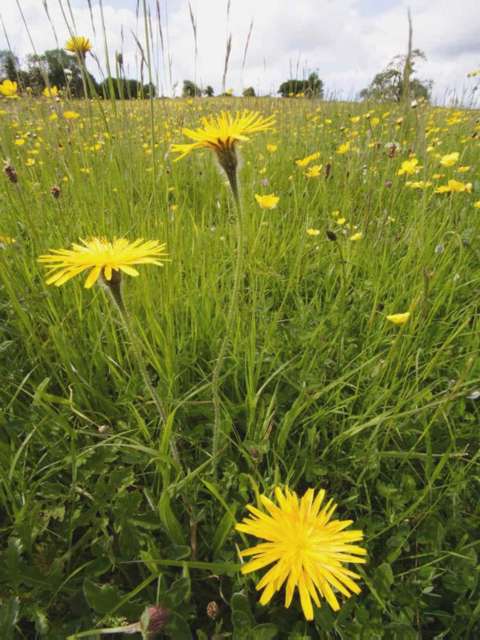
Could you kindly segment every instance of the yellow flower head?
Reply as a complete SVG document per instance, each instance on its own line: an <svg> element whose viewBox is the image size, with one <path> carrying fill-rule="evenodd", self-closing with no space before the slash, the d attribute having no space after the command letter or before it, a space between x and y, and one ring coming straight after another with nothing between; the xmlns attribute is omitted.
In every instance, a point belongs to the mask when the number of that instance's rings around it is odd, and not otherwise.
<svg viewBox="0 0 480 640"><path fill-rule="evenodd" d="M9 80L10 79L5 79L0 85L0 94L8 98L18 98L17 91L17 83Z"/></svg>
<svg viewBox="0 0 480 640"><path fill-rule="evenodd" d="M315 237L319 235L320 235L320 230L315 228L308 228L306 231L306 233L310 236Z"/></svg>
<svg viewBox="0 0 480 640"><path fill-rule="evenodd" d="M454 165L458 162L459 156L459 152L453 152L443 156L440 160L440 164L445 167L450 167Z"/></svg>
<svg viewBox="0 0 480 640"><path fill-rule="evenodd" d="M43 91L43 96L50 98L54 98L58 96L59 92L58 88L54 85L49 88L50 87L45 87Z"/></svg>
<svg viewBox="0 0 480 640"><path fill-rule="evenodd" d="M0 235L0 248L4 248L8 245L14 244L16 243L16 239L10 236L6 235Z"/></svg>
<svg viewBox="0 0 480 640"><path fill-rule="evenodd" d="M267 146L266 147L268 152L272 154L276 152L278 148L278 145L274 144L267 144Z"/></svg>
<svg viewBox="0 0 480 640"><path fill-rule="evenodd" d="M180 154L176 160L181 159L196 149L203 148L209 148L216 152L219 156L234 150L237 141L247 141L249 135L263 131L271 130L275 120L274 116L263 117L259 112L245 111L237 112L234 117L231 113L223 112L219 115L202 118L202 127L194 129L183 128L182 133L195 142L183 144L172 144L172 151Z"/></svg>
<svg viewBox="0 0 480 640"><path fill-rule="evenodd" d="M310 178L319 177L323 166L322 164L318 165L313 165L307 169L305 173L306 177Z"/></svg>
<svg viewBox="0 0 480 640"><path fill-rule="evenodd" d="M65 49L70 52L85 56L92 48L91 41L90 43L89 39L83 36L73 36L67 41L65 45Z"/></svg>
<svg viewBox="0 0 480 640"><path fill-rule="evenodd" d="M316 152L307 156L302 159L295 160L295 164L300 167L304 167L320 157L320 152Z"/></svg>
<svg viewBox="0 0 480 640"><path fill-rule="evenodd" d="M446 185L442 185L437 188L434 192L440 194L444 193L465 192L470 193L472 190L472 183L464 183L456 180L450 179Z"/></svg>
<svg viewBox="0 0 480 640"><path fill-rule="evenodd" d="M400 313L388 315L387 314L386 319L394 324L398 325L402 325L406 323L409 319L412 313L408 312L404 312L406 313Z"/></svg>
<svg viewBox="0 0 480 640"><path fill-rule="evenodd" d="M262 209L273 209L277 207L280 198L274 194L264 195L255 194L255 198L257 202Z"/></svg>
<svg viewBox="0 0 480 640"><path fill-rule="evenodd" d="M82 244L72 244L72 249L53 250L50 254L39 256L38 261L49 267L46 284L60 286L77 275L87 270L91 270L85 282L85 288L91 288L101 275L109 283L112 279L112 273L116 271L118 276L122 272L132 276L139 276L138 271L131 265L142 264L152 264L163 266L162 259L166 258L165 245L155 240L144 242L142 238L130 243L126 238L115 239L111 242L98 238L93 238L87 241L81 240Z"/></svg>
<svg viewBox="0 0 480 640"><path fill-rule="evenodd" d="M402 162L401 166L397 173L398 176L405 175L411 175L419 172L420 167L418 165L418 158L413 158Z"/></svg>
<svg viewBox="0 0 480 640"><path fill-rule="evenodd" d="M80 117L80 115L78 112L72 111L66 111L63 113L63 117L68 120L71 120L76 119Z"/></svg>
<svg viewBox="0 0 480 640"><path fill-rule="evenodd" d="M342 154L346 154L350 149L350 142L346 142L339 145L336 151L336 153L342 155Z"/></svg>
<svg viewBox="0 0 480 640"><path fill-rule="evenodd" d="M349 240L354 242L356 241L360 241L363 237L363 233L361 232L356 232L358 233L354 233L351 237L350 235Z"/></svg>
<svg viewBox="0 0 480 640"><path fill-rule="evenodd" d="M249 562L242 566L242 574L248 574L273 564L257 585L257 590L263 590L260 600L261 605L267 604L286 582L285 597L285 608L290 606L296 588L299 592L301 605L306 619L311 621L314 616L312 602L320 608L320 597L325 598L334 611L340 608L334 589L347 597L361 590L355 582L360 576L343 566L346 562L365 563L366 550L352 543L363 539L363 532L358 530L344 531L353 521L331 520L337 506L330 500L324 504L325 491L321 490L315 495L313 489L308 489L300 499L294 491L287 488L283 492L278 486L275 490L276 504L262 494L260 499L266 512L251 505L246 506L252 515L236 525L236 529L265 541L241 552L242 557L254 556Z"/></svg>

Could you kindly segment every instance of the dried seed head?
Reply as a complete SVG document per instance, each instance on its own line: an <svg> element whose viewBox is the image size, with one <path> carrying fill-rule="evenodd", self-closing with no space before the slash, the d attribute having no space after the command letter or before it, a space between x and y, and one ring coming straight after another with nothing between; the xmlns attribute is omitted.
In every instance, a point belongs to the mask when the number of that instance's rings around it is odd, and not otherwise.
<svg viewBox="0 0 480 640"><path fill-rule="evenodd" d="M18 181L18 177L16 171L12 165L11 165L9 160L5 160L4 163L3 171L7 178L13 183L17 183Z"/></svg>
<svg viewBox="0 0 480 640"><path fill-rule="evenodd" d="M61 193L61 188L57 185L53 185L50 191L54 199L58 199Z"/></svg>
<svg viewBox="0 0 480 640"><path fill-rule="evenodd" d="M337 236L334 232L330 230L326 230L326 235L328 239L329 240L333 242L337 241Z"/></svg>
<svg viewBox="0 0 480 640"><path fill-rule="evenodd" d="M207 608L206 610L207 616L213 620L214 620L218 617L220 610L220 608L217 602L213 601L212 601L207 604Z"/></svg>

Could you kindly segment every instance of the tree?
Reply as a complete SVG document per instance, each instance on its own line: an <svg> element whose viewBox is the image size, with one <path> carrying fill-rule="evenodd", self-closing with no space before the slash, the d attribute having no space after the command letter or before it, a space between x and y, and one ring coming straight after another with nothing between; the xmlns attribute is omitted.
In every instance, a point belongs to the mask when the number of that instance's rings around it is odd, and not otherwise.
<svg viewBox="0 0 480 640"><path fill-rule="evenodd" d="M2 80L7 79L11 81L16 81L18 76L19 66L19 60L11 51L7 50L0 50L0 76Z"/></svg>
<svg viewBox="0 0 480 640"><path fill-rule="evenodd" d="M278 93L285 97L293 97L301 94L311 98L315 97L318 98L323 98L323 81L321 80L316 72L312 72L306 80L291 79L284 82L279 86Z"/></svg>
<svg viewBox="0 0 480 640"><path fill-rule="evenodd" d="M203 93L208 97L213 97L214 95L214 90L212 86L208 85L207 86L206 88L205 88Z"/></svg>
<svg viewBox="0 0 480 640"><path fill-rule="evenodd" d="M406 55L399 55L394 58L385 69L375 75L370 85L360 92L360 97L366 100L396 102L400 102L404 99L422 99L429 100L431 92L432 84L431 80L423 80L413 77L416 61L420 59L426 60L425 54L420 49L414 49Z"/></svg>
<svg viewBox="0 0 480 640"><path fill-rule="evenodd" d="M242 93L243 97L255 97L256 95L255 90L252 86L245 88Z"/></svg>
<svg viewBox="0 0 480 640"><path fill-rule="evenodd" d="M149 84L143 85L138 80L130 79L108 77L100 83L98 89L100 94L106 98L111 97L110 87L113 87L114 95L116 99L125 99L150 98L150 93L154 97L156 93L156 88L152 85Z"/></svg>
<svg viewBox="0 0 480 640"><path fill-rule="evenodd" d="M202 92L200 88L191 80L184 80L183 84L182 97L196 97L201 96Z"/></svg>

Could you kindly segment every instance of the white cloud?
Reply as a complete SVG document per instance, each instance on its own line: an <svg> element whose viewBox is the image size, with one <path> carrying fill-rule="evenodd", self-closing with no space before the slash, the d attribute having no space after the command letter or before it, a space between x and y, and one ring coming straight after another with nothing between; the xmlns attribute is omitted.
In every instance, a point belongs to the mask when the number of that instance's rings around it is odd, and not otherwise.
<svg viewBox="0 0 480 640"><path fill-rule="evenodd" d="M392 0L388 3L378 2L379 12L365 11L364 0L232 0L229 24L226 20L226 0L191 0L198 27L198 52L196 81L220 89L227 34L232 33L232 50L227 85L238 91L251 84L260 92L275 92L279 84L292 74L301 76L314 69L325 82L327 93L346 98L352 97L396 54L405 51L407 30L406 7L411 6L414 23L414 45L427 53L428 61L419 65L419 76L434 79L435 95L441 99L449 88L460 92L468 83L466 73L480 66L480 13L477 0L458 0L453 6L450 0ZM144 44L145 38L143 17L135 14L136 0L131 0L130 7L118 7L119 0L103 0L107 40L112 62L114 51L123 51L128 74L139 77L140 57L132 33ZM195 79L194 45L187 0L170 0L168 16L162 15L164 34L168 19L168 38L166 56L171 55L173 83L181 83L184 78ZM56 37L61 46L69 33L57 1L49 0L48 5L54 29L50 26L43 7L43 0L20 0L35 48L39 52L56 46ZM73 12L75 32L91 37L105 73L105 58L101 18L96 0L92 0L94 32L87 2L78 0ZM0 12L14 52L23 58L33 50L15 2L1 3ZM150 0L152 15L151 21L154 47L154 81L167 93L171 88L167 61L162 58L154 0ZM242 58L251 19L254 26L245 70L242 74ZM90 60L90 68L98 76L95 64ZM163 0L159 3L163 9L167 3ZM0 36L0 48L6 44Z"/></svg>

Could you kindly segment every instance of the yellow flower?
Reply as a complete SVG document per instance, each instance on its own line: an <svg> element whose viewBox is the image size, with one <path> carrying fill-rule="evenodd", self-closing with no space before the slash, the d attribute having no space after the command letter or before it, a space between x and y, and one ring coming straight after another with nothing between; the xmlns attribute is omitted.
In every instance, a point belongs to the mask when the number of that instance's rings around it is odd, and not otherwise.
<svg viewBox="0 0 480 640"><path fill-rule="evenodd" d="M45 87L42 93L45 97L52 98L56 97L59 95L59 91L57 87L54 85L49 88L50 87Z"/></svg>
<svg viewBox="0 0 480 640"><path fill-rule="evenodd" d="M458 167L457 172L461 173L465 173L469 171L470 171L471 168L472 167L463 165Z"/></svg>
<svg viewBox="0 0 480 640"><path fill-rule="evenodd" d="M263 117L259 112L245 111L239 112L233 117L231 113L223 112L219 115L202 118L202 127L195 129L183 128L182 133L195 142L191 144L172 144L172 151L180 154L176 160L181 159L196 149L203 148L209 148L216 152L219 158L235 149L236 142L249 140L248 135L272 129L275 120L274 116Z"/></svg>
<svg viewBox="0 0 480 640"><path fill-rule="evenodd" d="M63 114L64 118L68 120L71 120L76 119L80 117L80 115L78 112L72 111L65 111Z"/></svg>
<svg viewBox="0 0 480 640"><path fill-rule="evenodd" d="M166 257L165 251L165 244L160 244L156 240L144 242L142 238L130 243L126 238L115 239L111 242L100 238L93 238L87 241L81 240L82 244L72 244L72 249L52 250L50 254L39 256L38 261L49 267L46 283L60 286L77 275L87 270L91 270L85 282L85 288L91 288L101 275L107 282L111 281L113 272L118 272L117 277L122 272L132 276L139 276L138 271L131 266L137 264L152 264L163 266L161 259Z"/></svg>
<svg viewBox="0 0 480 640"><path fill-rule="evenodd" d="M406 181L405 184L408 187L412 189L421 189L423 190L431 186L432 186L432 182L420 180L421 181Z"/></svg>
<svg viewBox="0 0 480 640"><path fill-rule="evenodd" d="M320 152L316 152L314 153L303 158L304 159L299 159L295 161L295 164L300 167L304 167L320 157Z"/></svg>
<svg viewBox="0 0 480 640"><path fill-rule="evenodd" d="M394 324L398 325L402 325L406 323L409 319L412 313L408 312L404 312L406 313L400 313L388 315L387 314L386 319Z"/></svg>
<svg viewBox="0 0 480 640"><path fill-rule="evenodd" d="M306 231L307 235L314 237L318 236L320 234L320 230L315 228L308 228Z"/></svg>
<svg viewBox="0 0 480 640"><path fill-rule="evenodd" d="M420 167L418 167L418 158L413 158L402 162L401 166L397 173L398 176L405 175L403 174L410 175L414 174L419 172Z"/></svg>
<svg viewBox="0 0 480 640"><path fill-rule="evenodd" d="M337 154L346 154L350 149L350 142L345 142L347 143L340 144L336 151Z"/></svg>
<svg viewBox="0 0 480 640"><path fill-rule="evenodd" d="M308 168L305 174L308 178L312 178L317 177L320 175L323 165L312 165L312 166Z"/></svg>
<svg viewBox="0 0 480 640"><path fill-rule="evenodd" d="M81 36L73 36L66 42L65 47L66 50L72 53L76 53L83 56L93 48L88 38Z"/></svg>
<svg viewBox="0 0 480 640"><path fill-rule="evenodd" d="M0 235L0 248L4 248L8 245L14 244L16 243L16 239L7 235Z"/></svg>
<svg viewBox="0 0 480 640"><path fill-rule="evenodd" d="M446 185L442 185L437 188L434 192L440 194L445 193L462 192L466 192L470 193L472 190L472 183L464 183L456 180L450 179Z"/></svg>
<svg viewBox="0 0 480 640"><path fill-rule="evenodd" d="M25 138L17 138L14 143L17 146L23 146L26 142Z"/></svg>
<svg viewBox="0 0 480 640"><path fill-rule="evenodd" d="M440 164L445 167L450 167L456 164L459 158L459 152L453 152L443 156L440 160Z"/></svg>
<svg viewBox="0 0 480 640"><path fill-rule="evenodd" d="M279 197L273 194L265 195L261 195L255 194L255 198L257 202L262 209L272 209L276 208L278 203L280 199Z"/></svg>
<svg viewBox="0 0 480 640"><path fill-rule="evenodd" d="M274 144L267 144L267 146L266 147L268 152L273 154L274 153L277 151L278 147L278 145Z"/></svg>
<svg viewBox="0 0 480 640"><path fill-rule="evenodd" d="M479 200L475 202L473 206L475 207L473 208L480 209L480 200Z"/></svg>
<svg viewBox="0 0 480 640"><path fill-rule="evenodd" d="M358 232L350 236L349 240L352 241L358 241L362 239L363 238L363 234L362 232Z"/></svg>
<svg viewBox="0 0 480 640"><path fill-rule="evenodd" d="M262 494L260 500L266 512L251 505L246 506L252 515L235 526L237 530L265 541L241 552L242 557L254 556L252 560L242 566L242 573L247 574L273 564L257 585L257 590L263 590L259 604L266 605L285 583L285 607L289 607L296 588L299 593L303 613L307 620L312 620L314 616L312 601L317 607L321 606L319 596L326 599L333 611L340 608L334 589L348 598L353 593L360 593L360 588L355 581L361 577L345 567L343 563L366 563L366 549L352 543L363 539L363 533L359 530L344 531L353 521L331 520L337 506L330 500L324 505L325 491L321 489L315 497L314 489L308 489L300 499L295 492L287 488L283 492L278 486L275 490L276 504Z"/></svg>
<svg viewBox="0 0 480 640"><path fill-rule="evenodd" d="M9 80L10 79L5 79L0 85L0 94L8 98L18 98L17 91L17 83Z"/></svg>

